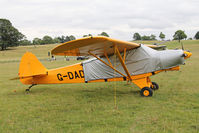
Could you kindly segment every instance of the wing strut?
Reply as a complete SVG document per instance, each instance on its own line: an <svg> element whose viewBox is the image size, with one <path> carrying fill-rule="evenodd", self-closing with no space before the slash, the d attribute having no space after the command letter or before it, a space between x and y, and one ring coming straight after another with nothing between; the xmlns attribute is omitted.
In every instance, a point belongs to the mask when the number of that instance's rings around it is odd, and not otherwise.
<svg viewBox="0 0 199 133"><path fill-rule="evenodd" d="M124 48L123 59L124 63L125 62L126 56L126 48Z"/></svg>
<svg viewBox="0 0 199 133"><path fill-rule="evenodd" d="M113 66L112 63L111 63L109 58L108 57L106 51L104 54L108 61L111 66Z"/></svg>
<svg viewBox="0 0 199 133"><path fill-rule="evenodd" d="M110 64L107 63L98 57L94 54L89 51L88 52L88 53L96 58L103 63L108 66L115 71L120 74L124 77L127 77L125 75L116 69Z"/></svg>
<svg viewBox="0 0 199 133"><path fill-rule="evenodd" d="M117 45L114 45L115 51L118 57L119 57L119 59L122 66L123 66L123 69L125 70L125 72L128 75L128 78L132 81L132 79L130 74L125 64L123 59L123 60L121 55L117 47ZM126 51L125 52L126 53ZM124 57L125 57L125 56ZM125 58L124 58L125 59Z"/></svg>

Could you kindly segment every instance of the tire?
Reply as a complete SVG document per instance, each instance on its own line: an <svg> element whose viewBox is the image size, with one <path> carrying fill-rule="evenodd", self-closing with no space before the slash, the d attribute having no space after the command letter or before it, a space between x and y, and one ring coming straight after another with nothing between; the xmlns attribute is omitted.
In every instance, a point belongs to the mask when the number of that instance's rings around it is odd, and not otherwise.
<svg viewBox="0 0 199 133"><path fill-rule="evenodd" d="M148 87L145 87L141 89L140 94L141 96L146 97L151 97L153 94L153 90L152 89Z"/></svg>
<svg viewBox="0 0 199 133"><path fill-rule="evenodd" d="M159 89L159 85L155 82L152 82L152 84L151 89L154 90L158 90Z"/></svg>

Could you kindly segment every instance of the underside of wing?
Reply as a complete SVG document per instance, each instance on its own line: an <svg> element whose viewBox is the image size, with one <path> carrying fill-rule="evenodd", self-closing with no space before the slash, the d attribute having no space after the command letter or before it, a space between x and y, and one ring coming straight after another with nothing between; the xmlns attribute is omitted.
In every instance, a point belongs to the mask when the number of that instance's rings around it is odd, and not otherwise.
<svg viewBox="0 0 199 133"><path fill-rule="evenodd" d="M67 42L60 45L54 48L51 52L52 55L71 56L88 56L90 51L91 52L98 56L102 56L106 53L108 55L114 54L114 46L117 46L119 51L123 53L124 49L129 50L139 47L140 45L136 43L125 41L124 41L113 39L106 37L99 36L97 37L88 37L80 39Z"/></svg>

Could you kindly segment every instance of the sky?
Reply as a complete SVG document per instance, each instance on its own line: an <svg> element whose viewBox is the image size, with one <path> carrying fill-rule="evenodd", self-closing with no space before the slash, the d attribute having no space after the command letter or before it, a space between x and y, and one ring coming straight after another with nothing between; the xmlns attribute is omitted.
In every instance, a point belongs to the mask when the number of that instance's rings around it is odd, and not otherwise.
<svg viewBox="0 0 199 133"><path fill-rule="evenodd" d="M4 18L10 20L15 27L27 37L27 39L31 40L36 37L42 38L43 36L48 35L54 37L64 35L64 36L73 35L77 38L81 38L84 34L92 34L94 37L104 31L108 33L112 38L124 40L132 40L134 32L138 32L141 35L149 35L154 34L158 37L161 31L166 35L166 39L171 39L175 32L179 29L185 31L188 37L193 37L199 29L199 0L0 0L0 18Z"/></svg>

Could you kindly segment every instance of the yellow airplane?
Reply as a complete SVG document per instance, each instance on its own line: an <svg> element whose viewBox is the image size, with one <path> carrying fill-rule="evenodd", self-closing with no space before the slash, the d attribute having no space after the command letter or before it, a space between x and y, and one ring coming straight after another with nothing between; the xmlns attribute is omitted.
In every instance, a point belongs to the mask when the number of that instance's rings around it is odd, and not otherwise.
<svg viewBox="0 0 199 133"><path fill-rule="evenodd" d="M93 56L94 58L72 65L60 68L53 69L49 70L44 67L39 61L36 56L29 52L25 53L21 60L19 69L18 78L23 84L28 85L32 85L25 91L29 91L32 86L40 84L49 84L72 83L85 83L100 82L123 81L130 81L137 85L141 89L140 94L146 97L153 95L153 91L159 88L158 84L154 82L151 82L150 77L151 76L164 71L171 71L180 69L179 65L184 64L185 59L189 58L193 54L189 52L181 50L168 50L158 51L154 49L158 46L140 44L108 38L109 37L88 37L83 39L74 40L61 44L53 49L51 52L52 55L65 56Z"/></svg>

